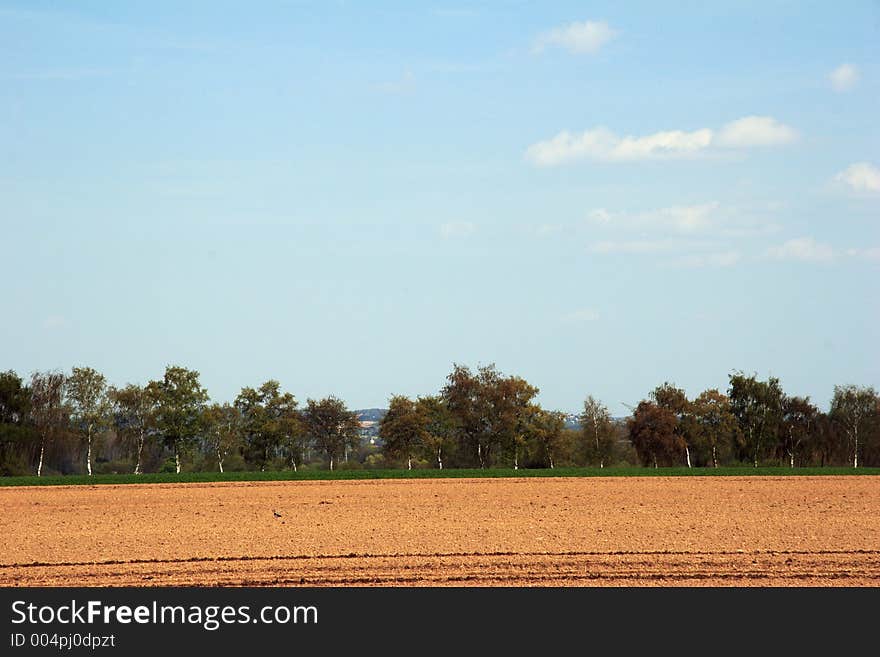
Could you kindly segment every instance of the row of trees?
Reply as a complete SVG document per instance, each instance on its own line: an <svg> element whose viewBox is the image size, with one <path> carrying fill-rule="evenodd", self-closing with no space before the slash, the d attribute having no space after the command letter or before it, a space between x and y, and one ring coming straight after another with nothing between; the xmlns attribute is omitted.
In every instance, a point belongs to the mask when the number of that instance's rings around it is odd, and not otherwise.
<svg viewBox="0 0 880 657"><path fill-rule="evenodd" d="M279 382L270 380L258 388L243 388L232 404L209 403L208 391L200 384L198 371L169 365L162 378L141 386L132 384L119 388L108 385L104 376L90 367L75 367L69 375L56 372L36 372L27 383L11 370L0 374L0 474L42 473L47 459L51 459L53 472L85 472L92 475L96 441L100 440L106 454L131 461L134 474L159 469L168 461L179 474L183 460L198 458L223 472L226 461L233 458L239 466L263 470L270 466L297 468L312 450L326 460L330 467L360 444L358 418L333 396L318 400L309 399L301 410L292 394L281 391ZM83 468L77 468L74 455L82 459Z"/></svg>
<svg viewBox="0 0 880 657"><path fill-rule="evenodd" d="M456 364L438 394L415 399L394 395L379 428L379 446L363 442L357 416L336 397L308 401L304 407L275 380L242 389L232 403L211 403L196 371L169 365L162 378L143 385L109 386L104 376L90 367L75 367L70 373L36 372L27 382L11 371L0 373L0 474L43 473L45 463L52 472L93 472L97 450L114 471L180 471L184 464L193 469L293 469L316 462L333 470L342 460L350 467L541 467L634 464L656 467L674 465L717 467L730 464L843 465L880 465L880 398L872 387L836 386L830 409L823 413L807 398L785 395L778 379L732 373L726 393L712 388L691 399L674 384L664 383L639 403L625 422L612 417L606 405L588 396L574 428L563 413L543 409L536 401L539 389L520 377L503 375L492 365L473 370Z"/></svg>
<svg viewBox="0 0 880 657"><path fill-rule="evenodd" d="M436 461L436 467L443 467L442 453L454 455L456 465L485 467L494 461L518 468L523 461L530 467L553 467L557 464L599 466L634 461L647 466L713 466L748 463L757 467L763 463L795 465L880 465L880 398L872 387L836 386L829 413L821 412L808 398L785 395L777 378L762 381L740 372L730 375L727 394L710 388L691 400L682 389L665 382L639 403L625 422L614 421L606 407L591 396L586 399L575 430L566 429L563 415L543 410L533 401L539 390L518 377L502 377L491 365L472 373L467 367L455 366L439 396L414 399L394 396L380 430L388 460L406 463Z"/></svg>
<svg viewBox="0 0 880 657"><path fill-rule="evenodd" d="M872 387L836 386L829 411L824 413L806 397L785 395L777 378L771 377L764 381L741 373L730 374L727 395L711 388L690 401L683 390L667 383L657 387L648 399L640 402L627 422L628 434L641 463L647 465L707 465L717 467L720 462L747 462L757 467L763 462L785 463L791 467L806 465L850 464L854 468L866 462L870 465L880 465L880 398Z"/></svg>

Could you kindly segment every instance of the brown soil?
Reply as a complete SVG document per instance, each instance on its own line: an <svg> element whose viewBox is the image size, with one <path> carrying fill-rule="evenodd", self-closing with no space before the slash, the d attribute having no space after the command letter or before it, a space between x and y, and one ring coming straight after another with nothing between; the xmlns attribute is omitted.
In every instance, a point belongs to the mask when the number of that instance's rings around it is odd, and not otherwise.
<svg viewBox="0 0 880 657"><path fill-rule="evenodd" d="M123 586L180 585L417 585L566 586L637 585L880 586L880 480L874 477L611 477L603 478L338 481L0 488L0 586L70 585Z"/></svg>

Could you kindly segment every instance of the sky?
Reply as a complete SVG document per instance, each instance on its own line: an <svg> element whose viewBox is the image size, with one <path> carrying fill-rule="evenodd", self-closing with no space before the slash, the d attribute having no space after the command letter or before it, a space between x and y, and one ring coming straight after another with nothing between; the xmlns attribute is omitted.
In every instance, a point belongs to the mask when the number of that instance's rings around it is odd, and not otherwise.
<svg viewBox="0 0 880 657"><path fill-rule="evenodd" d="M382 407L392 394L421 395L438 393L454 364L490 365L537 385L542 406L574 413L591 394L620 416L665 380L695 396L708 387L725 390L732 371L778 377L788 394L806 395L826 409L836 384L880 385L880 2L486 2L64 2L0 0L0 368L20 373L91 365L115 385L160 378L169 363L197 369L213 400L231 401L240 389L274 378L301 401L335 393L352 408Z"/></svg>

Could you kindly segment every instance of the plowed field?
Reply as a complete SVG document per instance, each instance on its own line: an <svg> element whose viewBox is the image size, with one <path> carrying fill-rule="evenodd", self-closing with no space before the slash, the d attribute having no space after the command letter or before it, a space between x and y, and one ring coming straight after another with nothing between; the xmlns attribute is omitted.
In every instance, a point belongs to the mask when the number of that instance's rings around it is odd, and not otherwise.
<svg viewBox="0 0 880 657"><path fill-rule="evenodd" d="M0 488L0 586L62 585L133 586L174 585L418 585L564 586L631 585L880 586L880 479L873 477L646 477L334 481Z"/></svg>

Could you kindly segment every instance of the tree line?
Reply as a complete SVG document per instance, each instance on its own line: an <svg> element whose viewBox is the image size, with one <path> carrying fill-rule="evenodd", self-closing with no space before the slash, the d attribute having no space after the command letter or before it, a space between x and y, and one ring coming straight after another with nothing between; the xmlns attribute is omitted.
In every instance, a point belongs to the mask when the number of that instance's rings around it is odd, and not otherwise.
<svg viewBox="0 0 880 657"><path fill-rule="evenodd" d="M504 375L491 364L473 370L457 363L437 394L415 398L394 394L379 425L378 442L363 439L359 417L334 395L302 405L274 379L255 388L244 387L231 403L212 403L197 371L169 365L162 377L142 385L110 386L101 373L89 367L74 367L70 373L35 371L27 381L11 370L0 374L0 474L143 472L194 470L296 470L301 467L516 468L626 465L708 467L739 464L803 466L880 465L880 397L873 388L853 385L836 386L829 410L823 412L806 397L785 395L778 378L732 373L725 392L710 388L690 400L682 389L668 382L656 387L623 421L612 417L606 405L587 395L574 429L562 412L543 409L536 401L539 389L520 377Z"/></svg>

